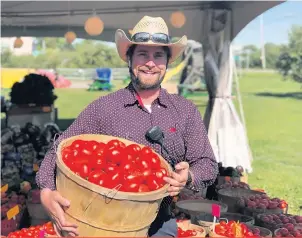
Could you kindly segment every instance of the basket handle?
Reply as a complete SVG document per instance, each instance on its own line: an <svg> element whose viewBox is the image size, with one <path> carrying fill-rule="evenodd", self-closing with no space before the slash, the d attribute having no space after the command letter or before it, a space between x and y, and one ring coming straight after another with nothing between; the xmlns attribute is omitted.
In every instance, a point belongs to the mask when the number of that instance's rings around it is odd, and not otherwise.
<svg viewBox="0 0 302 238"><path fill-rule="evenodd" d="M118 184L117 186L112 189L106 194L104 195L105 197L105 203L107 204L111 202L111 201L115 196L119 190L122 186L122 184ZM109 201L107 200L108 198L109 200Z"/></svg>
<svg viewBox="0 0 302 238"><path fill-rule="evenodd" d="M111 201L115 196L119 190L121 188L122 184L118 184L117 186L110 190L107 194L103 195L100 196L104 196L105 200L106 205L107 204L111 202ZM88 209L97 196L99 196L99 194L98 193L94 193L90 200L87 203L84 207L84 215ZM109 195L112 194L112 196ZM108 200L109 198L109 202Z"/></svg>

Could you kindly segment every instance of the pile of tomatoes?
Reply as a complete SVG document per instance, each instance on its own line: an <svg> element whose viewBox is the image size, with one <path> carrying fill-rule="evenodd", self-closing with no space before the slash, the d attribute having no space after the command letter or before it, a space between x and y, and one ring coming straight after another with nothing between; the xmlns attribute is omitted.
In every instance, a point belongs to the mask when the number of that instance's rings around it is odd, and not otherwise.
<svg viewBox="0 0 302 238"><path fill-rule="evenodd" d="M197 235L197 231L193 229L192 230L188 229L190 230L183 230L182 228L178 227L177 233L177 237L192 237Z"/></svg>
<svg viewBox="0 0 302 238"><path fill-rule="evenodd" d="M124 192L147 192L156 190L164 186L165 181L163 180L164 176L168 176L166 168L161 167L160 157L148 146L141 147L134 143L127 146L123 142L118 139L113 139L105 143L92 140L81 140L77 139L69 146L62 149L62 159L68 168L76 174L94 184L107 188L112 189L114 188Z"/></svg>
<svg viewBox="0 0 302 238"><path fill-rule="evenodd" d="M257 238L255 237L260 237L260 230L257 228L251 229L245 225L245 224L234 221L230 221L226 223L225 221L220 221L220 223L216 225L215 226L215 233L222 236L229 237L233 237L231 238L238 237L252 237Z"/></svg>
<svg viewBox="0 0 302 238"><path fill-rule="evenodd" d="M9 234L8 234L7 238L23 238L28 237L37 238L41 238L41 232L43 232L44 236L51 235L53 236L56 235L53 225L51 222L49 222L43 225L32 226L28 228L23 228L20 230L12 232Z"/></svg>

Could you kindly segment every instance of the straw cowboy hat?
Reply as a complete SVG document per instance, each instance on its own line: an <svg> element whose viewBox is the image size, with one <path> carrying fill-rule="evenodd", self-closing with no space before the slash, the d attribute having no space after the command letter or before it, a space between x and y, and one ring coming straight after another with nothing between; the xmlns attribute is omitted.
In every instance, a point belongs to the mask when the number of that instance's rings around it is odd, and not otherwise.
<svg viewBox="0 0 302 238"><path fill-rule="evenodd" d="M187 37L184 35L181 39L174 43L171 43L170 40L168 28L164 20L160 17L155 17L144 16L135 26L132 31L131 40L127 37L124 31L120 29L117 30L115 36L115 40L117 48L118 53L122 60L128 62L127 58L126 53L129 47L134 44L139 45L162 46L166 46L170 48L171 56L169 63L170 64L173 62L182 54L186 47L187 43Z"/></svg>

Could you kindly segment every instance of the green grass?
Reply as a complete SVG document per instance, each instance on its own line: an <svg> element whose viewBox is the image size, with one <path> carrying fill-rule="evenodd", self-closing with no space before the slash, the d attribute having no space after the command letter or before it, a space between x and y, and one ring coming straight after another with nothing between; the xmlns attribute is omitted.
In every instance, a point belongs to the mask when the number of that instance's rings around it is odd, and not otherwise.
<svg viewBox="0 0 302 238"><path fill-rule="evenodd" d="M279 197L287 200L289 204L289 212L295 214L299 214L299 208L302 204L302 183L300 177L302 173L302 130L301 126L302 118L302 91L300 85L291 81L283 81L278 74L270 73L246 73L240 80L240 87L247 127L249 140L254 159L253 164L253 173L249 175L249 184L255 188L264 188L272 197ZM104 92L88 92L83 89L56 89L55 93L59 96L56 105L59 110L59 119L70 119L74 118L93 100L108 93ZM188 98L193 100L199 108L201 113L204 114L207 97L203 96L197 97L192 96ZM115 90L124 86L121 82L115 82ZM238 106L236 98L234 103ZM260 93L268 93L263 95Z"/></svg>
<svg viewBox="0 0 302 238"><path fill-rule="evenodd" d="M290 81L284 81L277 74L269 73L248 73L240 80L241 92L244 108L249 140L254 158L253 167L254 171L249 177L249 183L255 187L261 187L268 191L271 196L277 196L288 200L290 212L295 213L299 213L299 208L302 204L302 183L300 179L302 171L302 130L301 126L302 118L302 91L297 83Z"/></svg>

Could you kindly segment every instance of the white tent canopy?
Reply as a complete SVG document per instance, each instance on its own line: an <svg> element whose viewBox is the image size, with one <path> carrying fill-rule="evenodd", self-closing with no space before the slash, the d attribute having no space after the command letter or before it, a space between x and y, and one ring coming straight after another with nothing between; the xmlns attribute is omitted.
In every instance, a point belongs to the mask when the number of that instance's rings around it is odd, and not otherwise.
<svg viewBox="0 0 302 238"><path fill-rule="evenodd" d="M203 49L205 66L204 70L207 87L209 94L209 101L204 119L208 132L209 138L218 161L225 166L233 166L242 165L247 172L252 172L251 163L252 159L245 128L236 111L231 97L233 77L233 61L231 53L231 42L240 31L252 20L267 10L283 2L283 1L204 1L190 1L186 2L170 1L109 2L93 1L22 1L2 1L1 9L2 13L1 26L2 37L24 36L47 37L45 36L63 37L68 30L74 31L78 38L95 39L114 42L114 33L119 27L127 32L145 15L163 17L168 25L171 37L187 35L189 39L201 42ZM84 29L85 20L93 14L94 11L104 21L104 31L100 36L92 37L87 34ZM186 17L185 26L179 29L173 27L169 20L171 12L182 10Z"/></svg>
<svg viewBox="0 0 302 238"><path fill-rule="evenodd" d="M201 28L202 22L203 9L215 8L222 9L228 9L232 11L232 16L231 23L232 27L231 40L252 20L259 15L269 9L281 3L281 1L261 1L257 2L253 1L220 1L132 1L126 2L106 1L2 1L1 6L1 31L2 37L25 36L34 36L38 37L51 36L59 37L64 36L69 26L71 30L74 30L79 38L89 38L98 39L106 41L114 41L114 33L117 28L127 30L132 29L137 22L145 15L156 16L160 16L164 18L169 25L170 35L175 36L187 35L189 39L200 41L203 37ZM92 37L85 33L84 27L84 23L87 18L93 14L93 10L100 16L104 23L104 33L97 37ZM171 13L178 10L182 10L187 18L186 23L184 27L180 29L173 28L169 22L169 18Z"/></svg>

